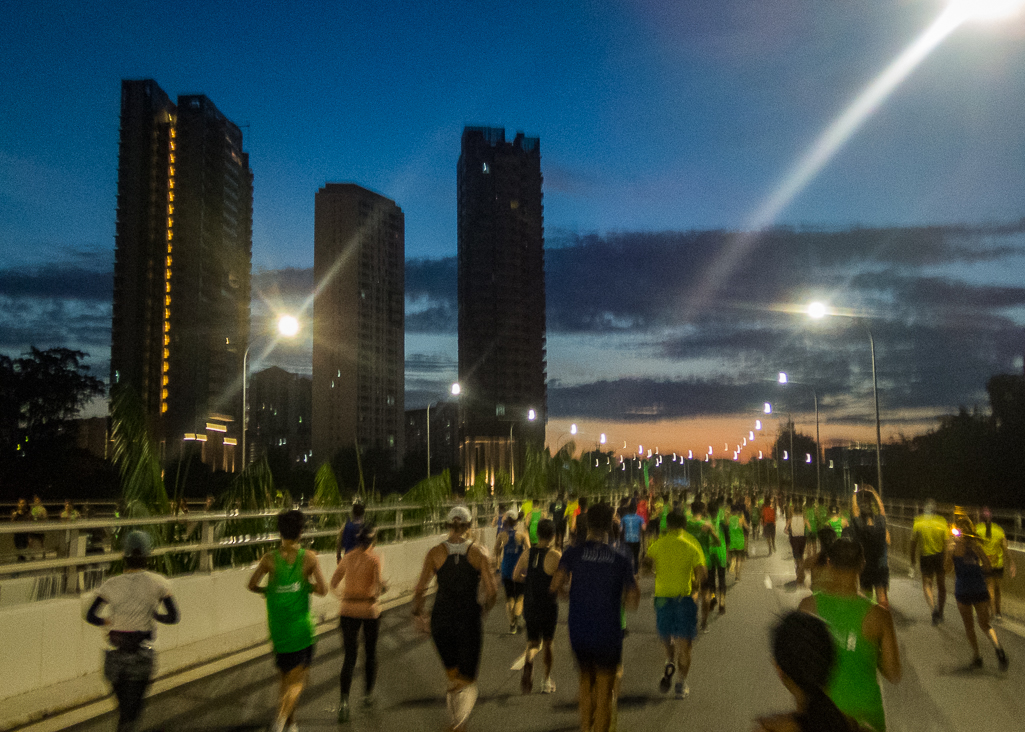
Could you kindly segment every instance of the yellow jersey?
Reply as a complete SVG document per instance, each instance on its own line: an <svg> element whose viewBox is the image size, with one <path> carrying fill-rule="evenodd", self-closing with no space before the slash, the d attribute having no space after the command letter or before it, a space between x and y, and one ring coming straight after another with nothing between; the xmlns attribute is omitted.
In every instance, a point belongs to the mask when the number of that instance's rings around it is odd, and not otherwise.
<svg viewBox="0 0 1025 732"><path fill-rule="evenodd" d="M1005 537L1005 532L996 522L991 522L991 537L986 537L986 526L985 522L979 522L976 526L976 532L979 536L979 540L984 552L990 560L992 569L1001 569L1004 565L1004 557L1003 544Z"/></svg>
<svg viewBox="0 0 1025 732"><path fill-rule="evenodd" d="M924 514L915 518L912 533L912 538L917 541L920 556L928 556L942 553L945 551L949 526L946 519L936 514Z"/></svg>

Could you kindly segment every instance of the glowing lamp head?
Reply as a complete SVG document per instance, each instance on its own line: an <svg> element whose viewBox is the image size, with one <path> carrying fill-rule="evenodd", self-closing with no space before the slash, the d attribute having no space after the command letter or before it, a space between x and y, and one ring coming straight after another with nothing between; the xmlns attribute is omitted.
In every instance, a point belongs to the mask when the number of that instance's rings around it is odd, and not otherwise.
<svg viewBox="0 0 1025 732"><path fill-rule="evenodd" d="M533 409L529 409L527 415L528 420L533 421L536 419L536 411Z"/></svg>
<svg viewBox="0 0 1025 732"><path fill-rule="evenodd" d="M950 529L953 536L957 537L961 535L961 533L959 529L955 527L954 527Z"/></svg>
<svg viewBox="0 0 1025 732"><path fill-rule="evenodd" d="M606 435L607 434L603 433L600 436L600 444L604 445L607 441Z"/></svg>
<svg viewBox="0 0 1025 732"><path fill-rule="evenodd" d="M450 391L453 396L459 396L461 392L461 387L459 383L453 383L451 386Z"/></svg>
<svg viewBox="0 0 1025 732"><path fill-rule="evenodd" d="M771 414L772 412L772 407L770 403L766 402L763 407L763 412L766 414Z"/></svg>
<svg viewBox="0 0 1025 732"><path fill-rule="evenodd" d="M1025 5L1025 0L951 0L949 10L965 20L990 21L1010 18L1018 14Z"/></svg>
<svg viewBox="0 0 1025 732"><path fill-rule="evenodd" d="M783 384L788 384L788 379L786 372L779 372L778 377L778 383Z"/></svg>
<svg viewBox="0 0 1025 732"><path fill-rule="evenodd" d="M808 307L807 312L809 316L814 319L821 319L828 314L828 308L824 303L818 302L811 302Z"/></svg>
<svg viewBox="0 0 1025 732"><path fill-rule="evenodd" d="M571 424L570 430L570 434L572 435L576 435L577 433L577 425L575 424Z"/></svg>
<svg viewBox="0 0 1025 732"><path fill-rule="evenodd" d="M288 315L283 315L279 317L277 324L277 328L280 335L291 338L297 335L300 328L299 321L294 316Z"/></svg>

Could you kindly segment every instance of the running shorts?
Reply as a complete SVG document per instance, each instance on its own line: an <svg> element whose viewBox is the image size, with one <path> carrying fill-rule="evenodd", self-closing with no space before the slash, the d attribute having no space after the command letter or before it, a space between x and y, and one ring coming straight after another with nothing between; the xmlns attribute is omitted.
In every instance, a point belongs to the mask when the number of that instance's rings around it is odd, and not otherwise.
<svg viewBox="0 0 1025 732"><path fill-rule="evenodd" d="M512 600L518 599L523 596L526 583L516 582L509 578L503 577L503 584L506 598Z"/></svg>
<svg viewBox="0 0 1025 732"><path fill-rule="evenodd" d="M791 536L790 539L791 548L795 559L804 557L806 544L806 536Z"/></svg>
<svg viewBox="0 0 1025 732"><path fill-rule="evenodd" d="M776 531L776 524L772 522L763 525L763 532L766 536L770 536L775 537Z"/></svg>
<svg viewBox="0 0 1025 732"><path fill-rule="evenodd" d="M551 640L554 636L558 619L558 605L554 607L528 611L524 611L527 638L528 642L537 642L541 640Z"/></svg>
<svg viewBox="0 0 1025 732"><path fill-rule="evenodd" d="M468 618L459 623L443 623L431 621L431 636L445 669L456 669L461 677L473 680L477 678L482 648L482 624L478 614L477 618Z"/></svg>
<svg viewBox="0 0 1025 732"><path fill-rule="evenodd" d="M1004 567L1000 567L998 568L992 568L988 571L984 572L984 576L991 578L1000 579L1004 578Z"/></svg>
<svg viewBox="0 0 1025 732"><path fill-rule="evenodd" d="M694 639L697 631L697 606L691 595L681 597L656 597L654 601L655 607L657 633L662 639L677 638Z"/></svg>
<svg viewBox="0 0 1025 732"><path fill-rule="evenodd" d="M940 553L929 555L924 555L920 557L920 570L923 575L943 574L945 570L944 565L944 553Z"/></svg>
<svg viewBox="0 0 1025 732"><path fill-rule="evenodd" d="M276 654L275 664L280 671L285 674L296 668L303 667L309 667L312 662L313 650L314 646L312 645L304 649L297 651Z"/></svg>
<svg viewBox="0 0 1025 732"><path fill-rule="evenodd" d="M889 588L889 566L885 566L869 570L865 570L860 577L861 590L868 592L874 587L880 587Z"/></svg>
<svg viewBox="0 0 1025 732"><path fill-rule="evenodd" d="M987 591L980 591L961 594L955 593L955 599L959 604L968 605L972 605L990 602L990 597Z"/></svg>
<svg viewBox="0 0 1025 732"><path fill-rule="evenodd" d="M599 648L585 648L571 645L572 649L580 670L584 672L598 672L615 673L618 669L622 659L622 645L616 646L611 645Z"/></svg>
<svg viewBox="0 0 1025 732"><path fill-rule="evenodd" d="M708 567L707 576L701 587L714 593L717 592L717 579L718 581L718 592L726 593L726 568L717 564L710 564Z"/></svg>

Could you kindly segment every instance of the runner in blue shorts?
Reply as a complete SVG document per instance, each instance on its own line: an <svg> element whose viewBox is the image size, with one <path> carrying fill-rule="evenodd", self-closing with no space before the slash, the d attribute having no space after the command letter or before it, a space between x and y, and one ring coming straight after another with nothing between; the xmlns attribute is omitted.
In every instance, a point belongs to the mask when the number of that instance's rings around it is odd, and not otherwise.
<svg viewBox="0 0 1025 732"><path fill-rule="evenodd" d="M672 686L674 675L679 672L675 687L675 696L681 699L690 694L686 681L691 663L691 646L697 631L697 590L707 577L706 562L701 545L686 530L687 520L681 513L673 512L667 516L667 531L649 547L644 563L645 569L655 574L654 599L657 631L665 649L667 658L659 685L661 691L666 694Z"/></svg>

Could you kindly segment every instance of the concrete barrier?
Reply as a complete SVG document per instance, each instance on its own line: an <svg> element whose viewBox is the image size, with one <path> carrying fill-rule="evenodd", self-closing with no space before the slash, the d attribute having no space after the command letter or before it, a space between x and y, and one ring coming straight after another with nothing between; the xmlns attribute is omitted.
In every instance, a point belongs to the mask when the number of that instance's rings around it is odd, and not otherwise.
<svg viewBox="0 0 1025 732"><path fill-rule="evenodd" d="M0 729L10 729L107 696L110 690L102 675L102 652L106 645L103 630L85 623L84 614L94 599L92 592L78 597L58 599L0 608L0 646L3 650L3 662L0 666ZM159 626L155 646L158 660L157 678L166 677L245 649L264 647L269 653L264 602L261 597L248 592L246 586L253 566L171 578L171 583L181 611L181 622L173 626ZM385 601L409 597L416 583L427 551L444 537L439 535L378 547L389 588ZM338 617L338 599L330 594L324 598L314 597L314 612L320 622L330 622ZM322 554L318 559L328 581L335 568L335 556ZM495 529L477 530L478 539L486 548L494 545Z"/></svg>

